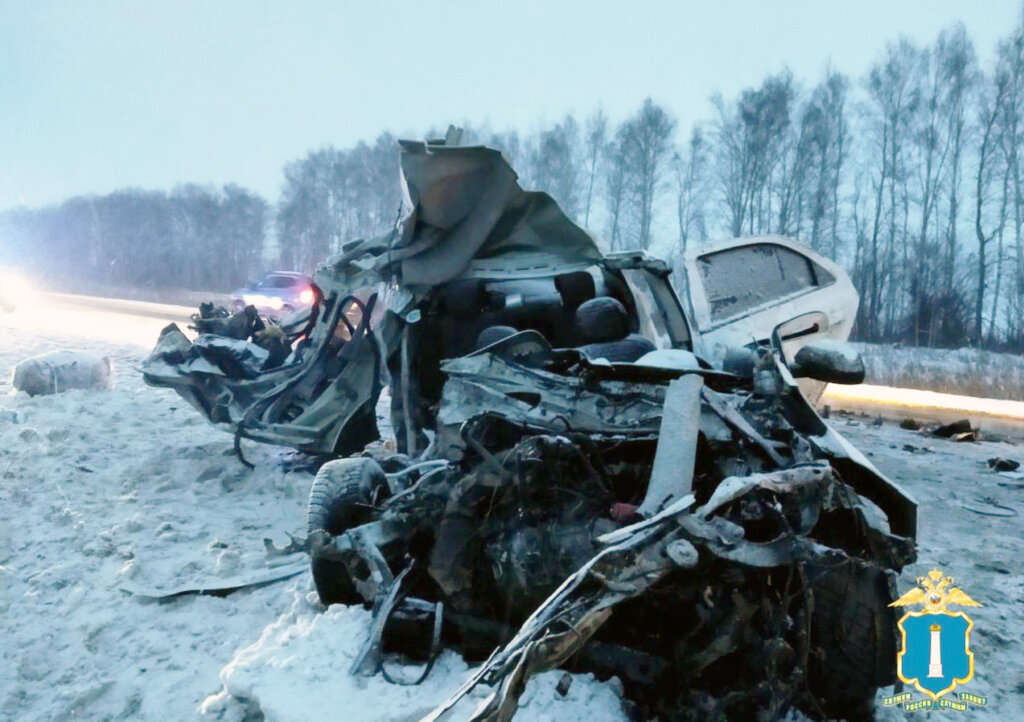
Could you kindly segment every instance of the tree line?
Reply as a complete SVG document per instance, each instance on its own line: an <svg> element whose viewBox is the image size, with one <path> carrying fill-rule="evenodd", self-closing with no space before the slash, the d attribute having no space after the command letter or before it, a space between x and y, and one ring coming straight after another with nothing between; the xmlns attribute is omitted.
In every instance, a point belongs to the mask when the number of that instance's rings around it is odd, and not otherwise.
<svg viewBox="0 0 1024 722"><path fill-rule="evenodd" d="M101 287L127 288L228 290L239 285L265 265L267 229L272 214L268 202L258 195L234 184L218 189L186 184L169 193L134 189L121 190L107 195L72 198L55 207L38 210L16 209L0 215L0 236L5 240L3 261L21 266L42 283L67 291L92 291Z"/></svg>
<svg viewBox="0 0 1024 722"><path fill-rule="evenodd" d="M963 25L952 26L923 48L904 38L887 44L863 78L852 78L829 66L809 85L783 70L732 97L712 96L708 114L683 133L671 111L648 98L631 116L614 123L601 108L528 131L465 126L462 143L483 143L503 150L525 187L549 191L570 217L591 231L609 251L640 247L674 261L712 239L769 233L797 237L848 269L862 297L854 334L860 339L937 346L972 344L1024 350L1024 190L1021 167L1024 145L1024 15L983 68ZM372 142L342 149L327 146L285 165L282 194L274 208L254 194L232 185L219 190L186 185L170 193L130 190L99 197L74 198L55 208L11 211L0 216L9 236L20 240L25 258L77 279L223 290L272 267L310 270L347 240L388 231L400 208L397 138L384 132Z"/></svg>

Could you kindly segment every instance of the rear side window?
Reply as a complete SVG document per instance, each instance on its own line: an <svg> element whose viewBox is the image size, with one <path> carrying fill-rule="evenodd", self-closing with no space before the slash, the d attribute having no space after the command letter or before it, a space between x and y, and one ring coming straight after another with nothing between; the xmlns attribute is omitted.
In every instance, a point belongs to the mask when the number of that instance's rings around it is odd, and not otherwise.
<svg viewBox="0 0 1024 722"><path fill-rule="evenodd" d="M832 284L836 280L829 272L803 255L791 249L773 244L763 243L716 252L698 258L698 264L710 308L710 314L713 321L724 319L746 311L757 306L800 292Z"/></svg>

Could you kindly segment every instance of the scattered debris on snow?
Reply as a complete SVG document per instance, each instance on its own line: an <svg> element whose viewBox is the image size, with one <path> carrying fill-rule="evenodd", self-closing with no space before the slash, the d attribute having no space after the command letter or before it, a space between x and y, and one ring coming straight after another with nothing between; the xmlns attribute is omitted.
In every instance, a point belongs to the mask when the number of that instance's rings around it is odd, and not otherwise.
<svg viewBox="0 0 1024 722"><path fill-rule="evenodd" d="M954 441L973 441L977 440L977 435L971 424L970 420L966 419L962 419L957 421L939 426L932 430L931 434L936 437L950 439Z"/></svg>
<svg viewBox="0 0 1024 722"><path fill-rule="evenodd" d="M33 396L59 393L71 389L110 388L113 382L113 365L109 356L101 356L82 352L65 350L52 352L26 359L14 367L12 378L12 384L14 388Z"/></svg>
<svg viewBox="0 0 1024 722"><path fill-rule="evenodd" d="M991 470L999 472L1011 472L1015 471L1020 467L1020 463L1011 459L999 457L992 457L987 460L987 465Z"/></svg>

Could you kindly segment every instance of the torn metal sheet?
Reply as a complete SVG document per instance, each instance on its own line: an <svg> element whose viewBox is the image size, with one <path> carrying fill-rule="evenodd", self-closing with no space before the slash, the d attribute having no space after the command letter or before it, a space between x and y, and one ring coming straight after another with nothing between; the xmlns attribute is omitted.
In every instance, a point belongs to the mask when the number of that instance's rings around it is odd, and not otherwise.
<svg viewBox="0 0 1024 722"><path fill-rule="evenodd" d="M659 434L659 439L646 495L637 512L644 516L651 516L661 509L671 499L684 497L692 491L692 481L700 422L700 396L703 380L695 374L688 374L670 382L666 393Z"/></svg>
<svg viewBox="0 0 1024 722"><path fill-rule="evenodd" d="M303 555L303 558L287 564L243 575L234 575L213 580L203 584L191 584L149 587L128 583L122 584L119 588L133 596L157 600L163 600L190 594L223 596L237 590L265 585L294 577L308 571L308 561Z"/></svg>

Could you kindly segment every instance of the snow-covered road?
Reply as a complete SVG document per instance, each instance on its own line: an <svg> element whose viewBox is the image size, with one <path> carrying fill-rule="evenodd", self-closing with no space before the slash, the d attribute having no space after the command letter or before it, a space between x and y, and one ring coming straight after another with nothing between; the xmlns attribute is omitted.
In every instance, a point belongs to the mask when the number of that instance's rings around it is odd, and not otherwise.
<svg viewBox="0 0 1024 722"><path fill-rule="evenodd" d="M163 322L152 318L125 328L36 326L17 316L0 318L0 677L0 718L22 720L111 719L255 719L258 712L267 720L411 720L462 683L467 666L456 654L446 653L424 687L408 688L347 676L349 662L366 629L367 615L361 609L319 608L307 572L286 581L219 597L189 595L156 602L127 592L227 583L243 574L268 569L262 538L285 544L287 532L302 533L310 473L290 468L295 456L283 449L245 443L245 454L257 467L249 472L232 456L232 437L211 427L173 393L144 386L137 367ZM836 417L836 426L921 501L920 562L901 575L901 592L932 566L939 566L984 607L973 611L976 678L968 690L989 697L989 708L966 713L957 719L1024 719L1024 523L1024 474L992 474L983 463L995 455L1024 461L1024 447L997 441L957 444L857 418ZM86 349L111 355L115 363L116 387L33 398L9 392L9 369L27 356L58 349ZM559 673L548 673L531 684L517 720L623 720L615 685L578 676L564 699L553 692ZM904 713L880 708L881 719L904 719Z"/></svg>

